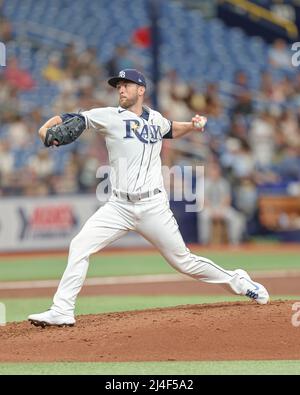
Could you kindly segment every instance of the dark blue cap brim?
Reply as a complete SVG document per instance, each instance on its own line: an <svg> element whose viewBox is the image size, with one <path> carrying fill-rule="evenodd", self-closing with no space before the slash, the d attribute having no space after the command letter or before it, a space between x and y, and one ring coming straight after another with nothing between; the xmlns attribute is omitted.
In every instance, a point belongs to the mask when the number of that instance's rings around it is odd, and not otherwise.
<svg viewBox="0 0 300 395"><path fill-rule="evenodd" d="M135 81L131 80L127 78L117 77L113 77L108 80L108 84L115 88L117 87L117 84L121 81L127 81L132 82L138 85L146 87L146 85L142 83L138 83Z"/></svg>

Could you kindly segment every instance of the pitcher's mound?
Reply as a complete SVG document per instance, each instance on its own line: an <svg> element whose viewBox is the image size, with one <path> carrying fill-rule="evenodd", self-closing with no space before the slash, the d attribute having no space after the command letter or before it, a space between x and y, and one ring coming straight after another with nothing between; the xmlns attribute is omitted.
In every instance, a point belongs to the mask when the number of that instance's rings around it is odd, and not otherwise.
<svg viewBox="0 0 300 395"><path fill-rule="evenodd" d="M31 326L28 322L12 323L0 329L0 361L149 361L245 360L290 359L299 359L300 351L299 337L300 333L300 317L292 308L294 301L277 301L267 305L261 306L251 302L191 305L160 309L93 315L78 316L76 327L68 328L49 327L44 329Z"/></svg>

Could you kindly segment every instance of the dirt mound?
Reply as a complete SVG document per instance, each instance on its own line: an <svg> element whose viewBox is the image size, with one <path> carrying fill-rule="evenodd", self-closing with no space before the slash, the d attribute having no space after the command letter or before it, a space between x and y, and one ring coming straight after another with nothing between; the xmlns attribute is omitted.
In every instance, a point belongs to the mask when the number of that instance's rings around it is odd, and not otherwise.
<svg viewBox="0 0 300 395"><path fill-rule="evenodd" d="M8 324L0 329L0 361L104 361L135 361L222 360L299 359L300 351L300 327L293 326L291 322L293 301L276 301L263 307L251 302L178 306L174 308L155 309L139 311L79 316L75 328L60 328L50 327L43 329L34 327L26 322Z"/></svg>

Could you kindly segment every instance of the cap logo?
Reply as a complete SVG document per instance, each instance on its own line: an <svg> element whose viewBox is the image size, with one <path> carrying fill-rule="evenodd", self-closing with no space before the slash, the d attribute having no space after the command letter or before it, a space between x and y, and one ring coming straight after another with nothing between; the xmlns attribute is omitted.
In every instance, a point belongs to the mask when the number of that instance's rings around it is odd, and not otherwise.
<svg viewBox="0 0 300 395"><path fill-rule="evenodd" d="M144 82L139 78L138 77L138 81L142 83Z"/></svg>
<svg viewBox="0 0 300 395"><path fill-rule="evenodd" d="M119 73L119 77L124 78L125 78L126 74L125 75L125 71L120 71Z"/></svg>

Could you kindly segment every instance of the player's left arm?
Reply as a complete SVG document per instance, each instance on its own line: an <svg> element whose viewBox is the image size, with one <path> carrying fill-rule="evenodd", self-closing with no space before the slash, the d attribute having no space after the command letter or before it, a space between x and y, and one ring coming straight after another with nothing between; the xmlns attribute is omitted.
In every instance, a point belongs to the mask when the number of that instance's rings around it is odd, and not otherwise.
<svg viewBox="0 0 300 395"><path fill-rule="evenodd" d="M46 121L48 122L46 122L44 125L42 125L38 132L39 134L39 136L43 143L45 143L46 136L47 132L48 129L52 127L60 124L63 122L61 117L59 116L55 116ZM54 141L53 145L57 145L56 141L55 143Z"/></svg>
<svg viewBox="0 0 300 395"><path fill-rule="evenodd" d="M86 122L84 116L78 113L65 113L60 116L56 116L47 121L40 129L39 132L40 137L46 147L57 146L69 144L75 141L82 133L86 128Z"/></svg>
<svg viewBox="0 0 300 395"><path fill-rule="evenodd" d="M179 138L183 136L188 133L195 131L200 132L198 131L203 132L204 130L205 125L207 121L206 117L198 115L195 115L190 122L181 122L173 121L172 124L172 138Z"/></svg>

